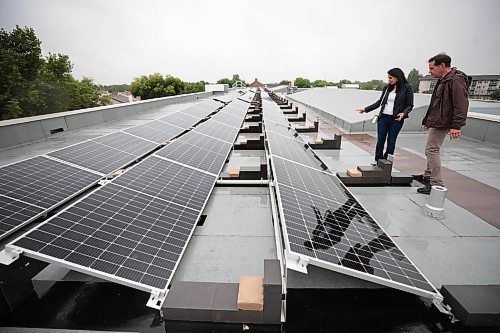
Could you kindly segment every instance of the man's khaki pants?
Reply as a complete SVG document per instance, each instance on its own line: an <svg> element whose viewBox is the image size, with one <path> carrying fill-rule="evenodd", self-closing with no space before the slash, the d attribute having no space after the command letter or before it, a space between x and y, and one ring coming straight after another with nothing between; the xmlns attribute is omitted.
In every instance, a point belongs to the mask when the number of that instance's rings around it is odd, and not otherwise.
<svg viewBox="0 0 500 333"><path fill-rule="evenodd" d="M434 128L430 128L426 146L425 150L425 154L427 159L427 167L424 173L425 176L430 177L430 185L432 186L436 185L440 186L444 186L441 176L441 168L440 149L449 130L449 129Z"/></svg>

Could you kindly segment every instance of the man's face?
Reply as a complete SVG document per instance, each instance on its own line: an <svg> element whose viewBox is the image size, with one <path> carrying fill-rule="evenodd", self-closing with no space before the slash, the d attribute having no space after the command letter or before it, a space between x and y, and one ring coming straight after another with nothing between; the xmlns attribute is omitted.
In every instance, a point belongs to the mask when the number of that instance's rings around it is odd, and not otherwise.
<svg viewBox="0 0 500 333"><path fill-rule="evenodd" d="M429 71L430 75L434 78L442 78L446 73L445 68L445 64L443 63L439 65L437 65L436 66L435 61L432 61L428 63L429 65Z"/></svg>

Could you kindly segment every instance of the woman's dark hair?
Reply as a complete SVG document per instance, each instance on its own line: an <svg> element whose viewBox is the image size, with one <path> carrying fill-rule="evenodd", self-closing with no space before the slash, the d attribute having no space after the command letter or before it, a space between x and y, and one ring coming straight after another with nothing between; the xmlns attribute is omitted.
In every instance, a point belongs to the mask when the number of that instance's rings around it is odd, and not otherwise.
<svg viewBox="0 0 500 333"><path fill-rule="evenodd" d="M396 90L399 92L403 85L407 83L409 83L408 82L403 71L399 68L391 68L387 73L392 76L396 78L397 80L396 86Z"/></svg>

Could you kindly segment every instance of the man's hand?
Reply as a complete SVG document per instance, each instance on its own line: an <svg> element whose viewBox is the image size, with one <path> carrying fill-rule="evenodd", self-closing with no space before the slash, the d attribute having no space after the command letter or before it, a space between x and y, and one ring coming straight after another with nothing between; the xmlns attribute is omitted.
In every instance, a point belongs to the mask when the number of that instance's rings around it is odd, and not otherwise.
<svg viewBox="0 0 500 333"><path fill-rule="evenodd" d="M449 135L450 133L450 139L455 139L460 137L461 135L461 130L459 129L450 129Z"/></svg>
<svg viewBox="0 0 500 333"><path fill-rule="evenodd" d="M395 117L396 121L402 121L404 118L405 114L403 112L401 113L400 113Z"/></svg>
<svg viewBox="0 0 500 333"><path fill-rule="evenodd" d="M361 114L364 113L365 113L365 109L363 108L359 108L361 109L357 109L356 111Z"/></svg>

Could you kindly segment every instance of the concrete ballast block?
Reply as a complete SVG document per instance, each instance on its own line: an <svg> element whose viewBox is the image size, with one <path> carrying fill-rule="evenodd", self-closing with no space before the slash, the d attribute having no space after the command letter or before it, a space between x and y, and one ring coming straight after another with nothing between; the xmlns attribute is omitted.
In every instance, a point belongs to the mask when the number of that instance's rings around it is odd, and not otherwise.
<svg viewBox="0 0 500 333"><path fill-rule="evenodd" d="M348 168L347 171L347 175L350 177L362 177L362 175L361 171L360 171L356 169L354 169Z"/></svg>
<svg viewBox="0 0 500 333"><path fill-rule="evenodd" d="M238 302L237 302L239 310L258 311L263 311L264 305L263 279L262 277L248 276L241 276L240 281L238 295Z"/></svg>

